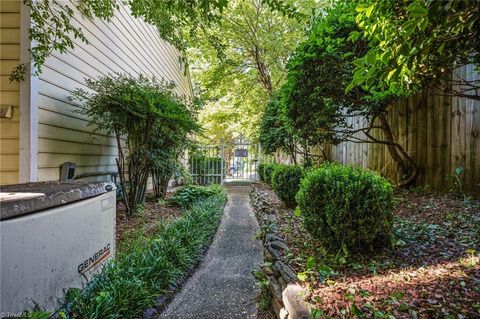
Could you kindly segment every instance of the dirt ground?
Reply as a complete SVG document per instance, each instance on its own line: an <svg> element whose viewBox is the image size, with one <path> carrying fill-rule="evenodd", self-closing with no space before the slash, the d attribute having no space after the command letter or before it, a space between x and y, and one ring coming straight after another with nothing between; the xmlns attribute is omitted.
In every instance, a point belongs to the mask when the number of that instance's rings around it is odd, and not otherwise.
<svg viewBox="0 0 480 319"><path fill-rule="evenodd" d="M151 194L147 194L145 205L143 211L131 217L127 216L123 205L119 202L117 206L116 229L116 235L117 247L121 248L123 243L128 240L141 235L148 236L154 234L158 228L159 221L167 221L177 217L181 216L182 212L181 207L168 204L168 201L156 201ZM167 193L167 200L171 195L171 193Z"/></svg>

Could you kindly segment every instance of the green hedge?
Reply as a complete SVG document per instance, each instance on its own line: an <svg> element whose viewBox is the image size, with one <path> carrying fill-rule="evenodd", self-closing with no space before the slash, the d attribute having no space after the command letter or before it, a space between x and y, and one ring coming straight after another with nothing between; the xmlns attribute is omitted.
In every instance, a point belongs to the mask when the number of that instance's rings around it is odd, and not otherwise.
<svg viewBox="0 0 480 319"><path fill-rule="evenodd" d="M218 188L211 195L197 201L179 218L170 223L162 225L157 235L149 238L142 237L134 241L126 248L125 252L119 255L104 268L101 273L95 275L91 283L82 292L78 289L70 289L67 293L66 298L67 306L66 317L73 318L140 318L145 309L155 305L155 301L158 296L183 280L190 269L197 263L204 249L214 234L221 218L226 200L226 193Z"/></svg>
<svg viewBox="0 0 480 319"><path fill-rule="evenodd" d="M263 182L265 182L264 175L264 169L266 164L261 163L263 164L259 164L257 168L258 174L259 176L259 180Z"/></svg>
<svg viewBox="0 0 480 319"><path fill-rule="evenodd" d="M302 181L296 198L305 228L327 248L335 252L342 248L355 252L371 251L389 243L391 238L394 203L392 193L392 188L387 180L371 171L349 166L328 163L323 165L318 169L308 171Z"/></svg>
<svg viewBox="0 0 480 319"><path fill-rule="evenodd" d="M264 182L270 185L271 185L273 172L276 166L280 164L273 163L271 164L264 164L263 174L264 178Z"/></svg>
<svg viewBox="0 0 480 319"><path fill-rule="evenodd" d="M289 207L295 207L296 203L295 196L299 189L299 185L303 174L303 168L297 165L276 165L274 168L271 181L272 188L282 201Z"/></svg>

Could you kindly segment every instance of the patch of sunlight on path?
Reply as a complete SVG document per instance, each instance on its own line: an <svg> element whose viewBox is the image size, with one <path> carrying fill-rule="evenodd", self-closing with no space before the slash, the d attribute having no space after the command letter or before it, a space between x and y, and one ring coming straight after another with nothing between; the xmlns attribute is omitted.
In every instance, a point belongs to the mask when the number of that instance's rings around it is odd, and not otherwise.
<svg viewBox="0 0 480 319"><path fill-rule="evenodd" d="M258 292L252 270L259 269L263 260L261 243L255 237L259 229L255 216L249 202L249 186L226 186L229 198L223 217L214 239L203 260L183 287L159 318L179 318L183 319L194 318L208 319L241 318L256 318L257 313L256 304L256 299Z"/></svg>

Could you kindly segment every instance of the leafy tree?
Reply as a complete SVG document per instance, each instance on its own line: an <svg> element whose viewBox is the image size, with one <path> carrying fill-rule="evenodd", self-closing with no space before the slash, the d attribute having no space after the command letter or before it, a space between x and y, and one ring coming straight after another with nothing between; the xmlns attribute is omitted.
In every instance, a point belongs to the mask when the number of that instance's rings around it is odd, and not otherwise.
<svg viewBox="0 0 480 319"><path fill-rule="evenodd" d="M71 98L83 104L82 113L88 116L91 125L96 126L95 130L102 130L115 134L118 152L117 165L127 213L131 215L139 210L144 201L147 182L153 169L156 174L170 177L168 169L160 171L160 169L168 168L175 155L175 151L181 148L186 139L188 134L195 132L198 128L192 111L171 92L172 88L155 80L151 80L143 76L136 78L124 75L116 76L103 76L97 79L86 79L86 87L90 90L77 89Z"/></svg>
<svg viewBox="0 0 480 319"><path fill-rule="evenodd" d="M35 74L41 73L43 64L53 51L58 51L62 53L74 48L73 39L79 39L85 43L89 43L81 28L71 23L75 11L79 11L84 16L90 19L97 18L107 21L112 18L119 5L117 0L86 0L71 2L56 0L23 0L24 4L31 10L32 26L29 30L29 37L35 45L31 50L31 55ZM199 29L219 20L222 12L228 4L228 0L208 0L174 1L130 0L126 1L129 6L133 15L141 18L157 27L161 37L174 45L182 51L186 48L186 35L194 35ZM10 80L22 81L29 66L25 64L20 64L10 73Z"/></svg>
<svg viewBox="0 0 480 319"><path fill-rule="evenodd" d="M271 154L280 149L285 151L291 155L295 160L296 142L293 136L293 132L288 131L287 119L283 116L282 109L282 102L281 98L278 94L273 96L269 103L268 103L262 116L260 128L259 141L261 143L263 151L268 154Z"/></svg>
<svg viewBox="0 0 480 319"><path fill-rule="evenodd" d="M367 39L360 37L349 39L350 34L360 31L355 22L355 1L339 1L322 15L318 16L312 26L307 40L302 43L293 54L288 66L288 80L282 89L286 114L291 122L292 127L300 138L305 139L309 145L320 145L326 142L336 144L344 141L378 143L386 145L397 167L400 185L407 185L413 182L418 172L417 165L403 147L395 141L386 117L387 108L392 99L390 92L378 92L374 95L360 87L353 88L346 93L346 89L354 76L355 61L369 51L369 43ZM368 126L353 129L348 120L352 117L362 117L368 119ZM372 136L372 129L380 129L383 133L383 139Z"/></svg>
<svg viewBox="0 0 480 319"><path fill-rule="evenodd" d="M212 25L197 37L194 48L189 49L188 54L192 62L192 75L201 97L205 101L204 110L200 115L200 120L206 128L206 135L212 136L216 139L231 139L233 132L241 132L252 139L257 137L261 114L271 95L285 80L286 71L285 67L291 52L302 38L306 13L316 6L312 0L291 2L300 13L294 16L284 14L272 9L269 4L258 0L248 0L244 1L232 0L224 11L220 23Z"/></svg>
<svg viewBox="0 0 480 319"><path fill-rule="evenodd" d="M356 20L360 30L353 31L351 38L356 39L364 35L370 42L369 51L355 61L356 69L351 86L363 86L372 92L388 90L397 95L409 95L423 88L441 88L448 93L479 100L480 80L463 78L457 74L452 78L455 69L463 65L480 63L480 2L476 0L447 0L441 1L419 0L369 0L359 4L356 9L358 13Z"/></svg>
<svg viewBox="0 0 480 319"><path fill-rule="evenodd" d="M62 53L74 48L73 39L78 39L85 43L89 43L81 28L71 23L75 11L79 11L83 16L90 19L97 18L108 21L112 18L120 3L116 0L86 0L70 2L55 0L23 0L23 2L31 11L32 26L29 30L29 37L35 45L31 50L31 54L33 65L33 70L35 74L41 73L43 64L53 51L58 51ZM220 21L224 10L229 5L229 0L154 1L150 0L127 0L126 3L135 17L143 18L147 22L154 25L158 28L161 37L183 51L188 47L188 39L195 40L197 34L204 31L212 25ZM264 0L268 6L285 15L292 15L296 12L294 7L285 3L281 0ZM29 68L28 64L19 64L10 74L10 81L22 81ZM210 37L213 43L217 41L214 37Z"/></svg>

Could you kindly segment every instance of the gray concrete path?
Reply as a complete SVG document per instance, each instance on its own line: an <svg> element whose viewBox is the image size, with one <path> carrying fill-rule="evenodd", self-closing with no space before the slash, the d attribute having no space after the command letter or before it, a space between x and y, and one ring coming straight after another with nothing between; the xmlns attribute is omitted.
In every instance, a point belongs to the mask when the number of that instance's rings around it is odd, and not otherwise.
<svg viewBox="0 0 480 319"><path fill-rule="evenodd" d="M205 319L256 318L256 299L258 291L251 271L259 268L263 259L261 244L255 237L259 229L255 216L250 206L248 193L250 188L246 186L226 186L229 198L221 223L213 241L203 260L194 273L187 281L183 288L174 298L165 311L161 314L159 318L178 318L185 319L190 318Z"/></svg>

